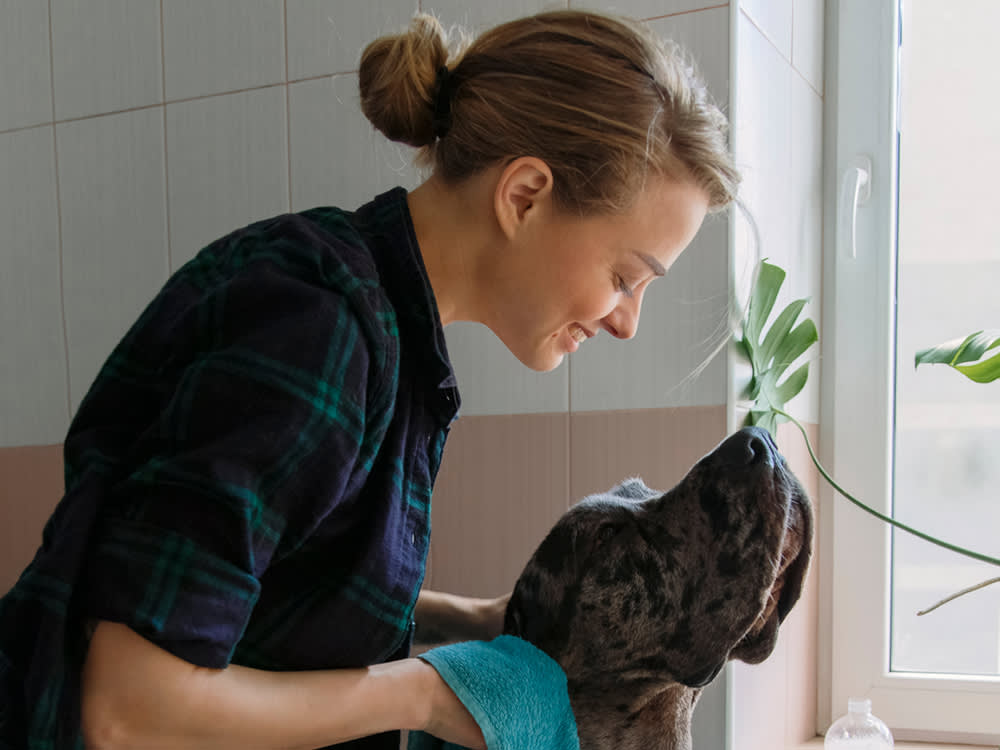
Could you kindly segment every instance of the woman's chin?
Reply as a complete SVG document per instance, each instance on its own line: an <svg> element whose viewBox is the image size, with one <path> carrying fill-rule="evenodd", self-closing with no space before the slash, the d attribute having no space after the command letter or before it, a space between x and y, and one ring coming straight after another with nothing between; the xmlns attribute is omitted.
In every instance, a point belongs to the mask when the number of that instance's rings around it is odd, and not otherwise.
<svg viewBox="0 0 1000 750"><path fill-rule="evenodd" d="M557 368L562 362L565 356L565 352L559 351L551 347L526 352L523 355L513 351L511 352L527 367L537 372L548 372Z"/></svg>

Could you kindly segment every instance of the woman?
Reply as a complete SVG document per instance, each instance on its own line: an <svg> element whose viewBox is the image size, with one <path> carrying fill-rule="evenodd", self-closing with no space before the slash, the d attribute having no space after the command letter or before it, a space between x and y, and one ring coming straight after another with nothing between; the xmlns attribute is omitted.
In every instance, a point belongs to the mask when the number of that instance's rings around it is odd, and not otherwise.
<svg viewBox="0 0 1000 750"><path fill-rule="evenodd" d="M406 33L371 43L359 65L362 109L389 139L420 147L433 176L413 192L393 190L353 213L327 207L261 221L214 242L172 277L110 356L75 417L65 444L67 491L45 530L42 548L0 608L0 746L127 748L311 748L354 740L368 747L396 747L398 729L421 729L463 746L482 747L482 735L466 710L427 663L407 657L413 618L426 625L446 609L463 613L466 638L490 638L500 631L504 600L468 600L420 590L428 542L430 489L459 400L441 329L454 320L478 320L493 331L527 367L548 371L599 331L627 339L636 332L643 293L687 247L706 214L731 202L739 180L726 149L724 118L679 55L630 22L565 10L501 25L451 57L438 22L418 15Z"/></svg>

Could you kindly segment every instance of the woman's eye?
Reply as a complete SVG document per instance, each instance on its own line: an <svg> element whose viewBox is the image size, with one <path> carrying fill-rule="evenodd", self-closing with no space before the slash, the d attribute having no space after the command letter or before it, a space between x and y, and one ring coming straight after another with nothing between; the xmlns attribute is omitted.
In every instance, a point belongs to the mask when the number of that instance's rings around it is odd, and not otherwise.
<svg viewBox="0 0 1000 750"><path fill-rule="evenodd" d="M616 283L618 291L624 294L628 297L632 297L634 293L632 288L625 282L624 278L620 275L616 275Z"/></svg>

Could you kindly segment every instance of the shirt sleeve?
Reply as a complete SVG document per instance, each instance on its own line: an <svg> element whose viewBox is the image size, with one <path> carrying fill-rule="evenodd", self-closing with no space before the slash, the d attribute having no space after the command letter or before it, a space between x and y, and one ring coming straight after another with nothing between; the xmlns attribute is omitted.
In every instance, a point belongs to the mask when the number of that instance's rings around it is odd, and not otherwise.
<svg viewBox="0 0 1000 750"><path fill-rule="evenodd" d="M135 439L126 471L110 488L85 572L87 616L122 622L175 655L198 665L220 668L228 664L257 599L262 574L273 561L296 548L325 516L363 485L389 414L379 392L380 374L373 364L370 328L360 324L358 307L344 295L289 274L270 261L246 270L204 292L195 282L169 283L139 329L129 332L129 345L105 366L111 381L94 400L108 407L116 392L128 394L138 371L129 362L144 359L142 393L161 393L155 416ZM151 370L149 352L162 346L160 371Z"/></svg>

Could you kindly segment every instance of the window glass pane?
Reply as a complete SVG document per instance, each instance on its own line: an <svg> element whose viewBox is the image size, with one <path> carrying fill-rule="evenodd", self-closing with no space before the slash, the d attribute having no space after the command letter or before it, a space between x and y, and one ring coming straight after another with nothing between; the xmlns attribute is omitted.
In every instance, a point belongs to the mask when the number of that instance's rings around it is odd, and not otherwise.
<svg viewBox="0 0 1000 750"><path fill-rule="evenodd" d="M996 62L996 29L1000 28L1000 3L995 0L904 0L900 94L899 215L896 400L894 462L894 516L941 539L1000 557L1000 381L977 385L944 365L913 367L915 351L986 328L1000 328L1000 77ZM1000 569L934 547L904 533L894 532L891 661L892 670L983 675L1000 674L1000 584L974 592L919 618L916 613L950 594L1000 574Z"/></svg>

